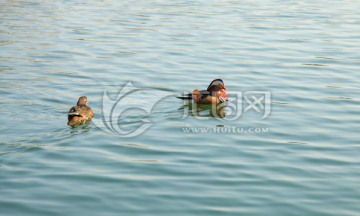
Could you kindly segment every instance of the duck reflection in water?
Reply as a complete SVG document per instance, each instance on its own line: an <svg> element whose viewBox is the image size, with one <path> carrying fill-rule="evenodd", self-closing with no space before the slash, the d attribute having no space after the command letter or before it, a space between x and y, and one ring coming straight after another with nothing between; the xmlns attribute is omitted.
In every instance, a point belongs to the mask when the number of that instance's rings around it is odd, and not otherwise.
<svg viewBox="0 0 360 216"><path fill-rule="evenodd" d="M179 110L183 111L184 115L185 116L204 117L221 118L225 118L226 114L226 103L216 104L203 104L193 103L188 101L184 101L184 105L179 108Z"/></svg>

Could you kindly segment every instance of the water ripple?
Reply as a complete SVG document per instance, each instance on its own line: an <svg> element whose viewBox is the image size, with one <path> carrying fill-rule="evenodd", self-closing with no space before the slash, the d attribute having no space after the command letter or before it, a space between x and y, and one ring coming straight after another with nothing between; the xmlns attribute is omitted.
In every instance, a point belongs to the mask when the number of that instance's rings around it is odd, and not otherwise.
<svg viewBox="0 0 360 216"><path fill-rule="evenodd" d="M19 1L0 1L0 190L7 198L0 200L0 208L5 215L80 215L117 214L126 215L358 215L360 165L359 154L359 53L359 3L335 1L242 1L132 1L45 1L41 0ZM271 115L262 121L253 113L243 113L240 118L232 121L209 117L208 108L200 107L201 118L197 118L182 102L172 97L155 106L151 113L131 113L118 119L124 127L135 128L143 118L149 118L154 124L149 130L134 138L113 136L91 123L75 128L67 128L67 112L79 96L87 95L96 117L100 117L103 91L117 92L128 81L141 88L176 94L196 88L206 88L210 79L223 78L229 91L271 91ZM183 128L269 128L270 133L184 133ZM147 103L146 96L133 100Z"/></svg>

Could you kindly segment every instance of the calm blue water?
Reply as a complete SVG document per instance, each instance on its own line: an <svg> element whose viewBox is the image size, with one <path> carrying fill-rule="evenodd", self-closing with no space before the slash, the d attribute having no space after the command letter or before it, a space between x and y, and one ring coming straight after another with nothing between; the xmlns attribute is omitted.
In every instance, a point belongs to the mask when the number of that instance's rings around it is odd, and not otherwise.
<svg viewBox="0 0 360 216"><path fill-rule="evenodd" d="M43 0L15 1L6 0L0 2L0 215L337 215L359 215L360 187L360 97L360 18L358 1L281 1L277 0L265 1L177 1L114 1L47 1ZM66 124L68 111L82 94L87 96L98 120L102 118L102 101L104 89L115 99L122 86L131 81L134 87L154 92L131 98L127 104L148 103L147 98L159 97L163 93L177 95L195 88L205 88L211 80L220 76L230 92L266 91L271 93L271 113L264 119L255 111L243 113L240 118L229 120L209 116L207 107L200 107L198 111L192 111L191 106L173 97L167 97L154 107L150 114L139 111L131 110L112 122L123 124L127 131L141 126L141 119L148 119L154 124L140 136L126 137L104 132L105 128L92 123L71 129ZM185 133L184 128L233 128L264 128L269 130L262 133Z"/></svg>

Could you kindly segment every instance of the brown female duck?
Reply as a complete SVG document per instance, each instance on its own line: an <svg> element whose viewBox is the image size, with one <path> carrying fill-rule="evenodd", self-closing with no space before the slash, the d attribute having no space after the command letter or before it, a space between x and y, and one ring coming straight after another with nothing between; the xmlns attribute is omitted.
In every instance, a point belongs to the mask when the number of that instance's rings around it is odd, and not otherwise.
<svg viewBox="0 0 360 216"><path fill-rule="evenodd" d="M66 123L70 126L73 126L87 122L91 120L94 114L92 110L88 105L88 101L86 96L81 96L78 100L77 105L73 107L69 110L68 117L68 123Z"/></svg>

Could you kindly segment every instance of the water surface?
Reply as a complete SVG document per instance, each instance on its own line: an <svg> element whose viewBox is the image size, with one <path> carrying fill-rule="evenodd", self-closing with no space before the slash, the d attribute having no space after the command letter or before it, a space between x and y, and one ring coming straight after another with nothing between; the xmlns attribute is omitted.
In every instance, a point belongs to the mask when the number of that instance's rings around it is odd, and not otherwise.
<svg viewBox="0 0 360 216"><path fill-rule="evenodd" d="M0 215L336 215L358 215L360 211L359 106L360 26L359 3L355 1L225 1L48 1L43 0L17 1L0 1L0 193ZM107 133L93 123L75 128L66 127L66 113L80 95L87 95L97 118L101 118L103 90L107 90L114 99L121 87L130 81L136 87L175 95L196 88L205 88L212 79L221 77L229 90L238 92L257 91L271 91L271 115L264 119L255 112L247 112L234 121L225 121L220 118L206 118L208 109L198 111L204 118L199 118L178 99L170 96L156 106L150 115L129 113L119 119L126 127L135 129L143 118L149 119L155 124L139 136L128 138ZM267 133L185 133L182 128L232 128L269 128ZM142 97L133 99L139 102L147 99Z"/></svg>

